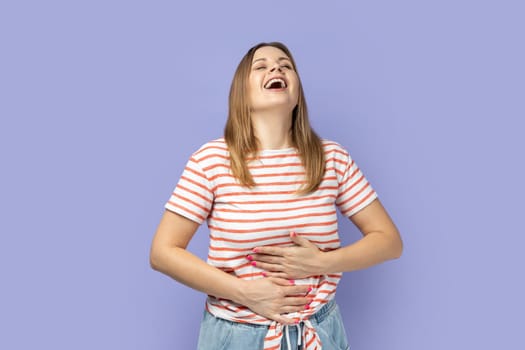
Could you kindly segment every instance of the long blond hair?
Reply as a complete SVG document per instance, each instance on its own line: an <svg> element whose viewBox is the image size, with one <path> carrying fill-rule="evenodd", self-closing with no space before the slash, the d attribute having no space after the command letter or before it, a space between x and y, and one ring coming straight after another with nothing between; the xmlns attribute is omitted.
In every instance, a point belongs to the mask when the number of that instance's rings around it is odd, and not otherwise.
<svg viewBox="0 0 525 350"><path fill-rule="evenodd" d="M261 47L270 46L280 49L288 56L297 72L296 65L289 49L283 44L279 42L272 42L268 43L260 43L249 49L238 65L232 81L229 97L229 112L224 131L224 137L230 153L230 162L233 175L244 186L253 188L256 184L248 168L246 159L250 156L256 156L259 149L258 141L255 136L251 120L249 100L247 94L248 79L255 51ZM300 79L298 74L299 89L298 102L292 113L291 140L292 144L297 150L306 173L306 183L297 193L306 194L315 191L319 186L324 176L325 166L324 154L321 140L311 127L309 121L304 93Z"/></svg>

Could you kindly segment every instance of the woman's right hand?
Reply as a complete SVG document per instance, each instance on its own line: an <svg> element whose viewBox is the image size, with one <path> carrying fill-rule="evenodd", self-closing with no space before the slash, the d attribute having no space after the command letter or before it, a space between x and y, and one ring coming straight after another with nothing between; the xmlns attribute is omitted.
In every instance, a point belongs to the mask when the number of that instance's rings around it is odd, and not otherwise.
<svg viewBox="0 0 525 350"><path fill-rule="evenodd" d="M269 277L255 280L244 280L242 284L241 297L240 303L246 306L255 313L283 324L295 324L297 320L285 316L286 314L306 310L313 299L306 296L312 289L306 285L295 285L290 281L285 279L274 277Z"/></svg>

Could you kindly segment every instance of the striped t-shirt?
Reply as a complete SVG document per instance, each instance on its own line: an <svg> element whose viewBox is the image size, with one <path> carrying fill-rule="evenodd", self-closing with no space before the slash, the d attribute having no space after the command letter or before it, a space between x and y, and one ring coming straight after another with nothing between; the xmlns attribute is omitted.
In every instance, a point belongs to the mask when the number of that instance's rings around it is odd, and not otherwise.
<svg viewBox="0 0 525 350"><path fill-rule="evenodd" d="M340 246L337 224L336 207L348 218L372 202L377 195L347 151L335 142L323 140L323 145L326 165L323 180L315 192L305 195L297 195L297 191L305 182L305 172L296 149L261 150L257 157L248 159L248 167L257 185L252 188L243 187L231 174L228 147L222 138L207 143L191 156L175 189L165 208L200 224L206 220L209 228L210 241L207 263L239 278L248 280L262 278L262 269L252 266L247 257L254 247L270 245L275 246L291 246L290 232L292 231L316 244L320 249L326 251L336 249ZM282 326L254 313L246 307L229 300L208 296L206 306L208 311L218 317L237 322L270 325L270 329L282 336ZM335 273L296 280L295 284L305 284L311 286L314 299L310 305L310 309L287 315L308 322L308 318L334 297L342 273ZM280 344L280 336L268 335L265 348L271 348L272 341ZM317 336L313 330L311 337Z"/></svg>

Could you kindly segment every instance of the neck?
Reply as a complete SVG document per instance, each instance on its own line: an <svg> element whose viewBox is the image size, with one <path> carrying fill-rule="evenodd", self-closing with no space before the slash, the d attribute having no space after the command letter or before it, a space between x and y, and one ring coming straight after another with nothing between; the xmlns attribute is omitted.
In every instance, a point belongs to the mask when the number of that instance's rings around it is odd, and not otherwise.
<svg viewBox="0 0 525 350"><path fill-rule="evenodd" d="M288 148L292 146L291 137L291 132L292 112L287 112L271 110L267 111L259 111L250 113L255 135L259 141L261 149L277 149Z"/></svg>

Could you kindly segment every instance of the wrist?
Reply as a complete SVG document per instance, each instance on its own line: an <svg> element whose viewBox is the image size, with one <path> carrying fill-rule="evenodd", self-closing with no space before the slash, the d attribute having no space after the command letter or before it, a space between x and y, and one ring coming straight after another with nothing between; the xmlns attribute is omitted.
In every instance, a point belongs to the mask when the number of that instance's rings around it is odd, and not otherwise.
<svg viewBox="0 0 525 350"><path fill-rule="evenodd" d="M247 292L247 281L239 278L238 277L234 283L233 282L232 295L232 301L242 305L246 305L247 297L246 290Z"/></svg>
<svg viewBox="0 0 525 350"><path fill-rule="evenodd" d="M332 272L331 269L331 251L320 251L320 253L318 257L318 262L316 265L317 270L316 273L318 275L324 275Z"/></svg>

